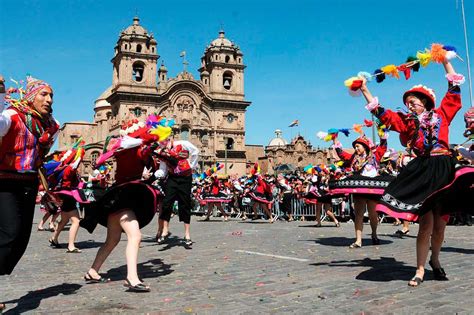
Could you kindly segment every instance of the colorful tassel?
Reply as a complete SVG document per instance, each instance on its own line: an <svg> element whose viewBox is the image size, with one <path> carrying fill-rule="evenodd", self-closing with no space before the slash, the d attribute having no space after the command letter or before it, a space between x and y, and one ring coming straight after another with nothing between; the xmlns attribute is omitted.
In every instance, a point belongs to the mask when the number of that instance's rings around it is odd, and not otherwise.
<svg viewBox="0 0 474 315"><path fill-rule="evenodd" d="M431 55L429 51L425 50L425 52L419 51L417 52L416 57L419 59L420 63L421 66L426 67L431 61Z"/></svg>
<svg viewBox="0 0 474 315"><path fill-rule="evenodd" d="M364 133L362 129L363 125L358 124L354 124L353 127L353 129L355 132L360 134L363 135Z"/></svg>
<svg viewBox="0 0 474 315"><path fill-rule="evenodd" d="M367 127L372 127L373 125L373 121L371 120L364 119L364 125Z"/></svg>
<svg viewBox="0 0 474 315"><path fill-rule="evenodd" d="M411 74L411 69L405 64L403 64L397 67L398 71L402 72L404 75L406 80L408 80L410 78Z"/></svg>
<svg viewBox="0 0 474 315"><path fill-rule="evenodd" d="M389 75L398 79L400 78L397 67L396 66L392 64L393 65L388 65L380 69L387 75Z"/></svg>
<svg viewBox="0 0 474 315"><path fill-rule="evenodd" d="M346 128L342 128L344 129L339 129L339 131L345 135L347 137L349 136L350 132L350 130Z"/></svg>

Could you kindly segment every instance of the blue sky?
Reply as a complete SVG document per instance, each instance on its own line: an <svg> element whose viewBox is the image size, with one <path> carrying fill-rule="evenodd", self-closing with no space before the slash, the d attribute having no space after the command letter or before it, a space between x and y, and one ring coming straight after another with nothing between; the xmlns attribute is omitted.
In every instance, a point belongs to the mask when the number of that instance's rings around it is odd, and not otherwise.
<svg viewBox="0 0 474 315"><path fill-rule="evenodd" d="M22 79L28 73L48 81L55 88L54 113L61 122L79 120L92 121L94 100L111 84L113 50L120 31L130 25L136 12L145 28L154 34L158 42L158 52L173 77L182 70L180 52L186 49L190 72L197 78L200 59L206 46L217 36L222 25L228 37L241 47L247 67L245 71L245 98L252 102L246 114L246 144L268 144L278 127L287 140L300 133L314 145L324 147L328 144L316 138L316 133L331 128L344 128L368 118L363 99L350 96L343 84L344 80L360 71L372 71L386 65L403 63L407 57L436 42L455 46L462 57L466 56L459 0L433 0L426 4L409 0L377 1L372 0L290 1L61 1L18 1L0 0L2 7L0 14L0 72L6 78ZM368 85L386 107L394 108L402 106L401 98L402 92L416 84L422 83L435 89L439 101L447 90L442 65L432 64L407 81L388 78L381 84L373 82ZM462 142L464 125L462 115L469 106L468 84L464 84L463 93L464 108L453 121L450 136L452 142ZM468 29L474 29L474 1L465 1ZM455 69L467 76L467 63L454 60ZM397 134L392 133L388 145L400 148ZM287 128L293 119L299 119L300 127ZM471 31L469 43L472 55L474 47ZM341 138L343 144L350 145L349 139Z"/></svg>

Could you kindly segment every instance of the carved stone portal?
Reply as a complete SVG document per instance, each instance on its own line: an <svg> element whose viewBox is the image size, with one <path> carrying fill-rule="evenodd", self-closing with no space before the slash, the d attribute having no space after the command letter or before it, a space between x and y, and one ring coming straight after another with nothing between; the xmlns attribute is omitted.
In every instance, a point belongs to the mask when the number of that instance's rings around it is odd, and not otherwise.
<svg viewBox="0 0 474 315"><path fill-rule="evenodd" d="M176 100L175 105L178 111L181 112L186 112L190 113L194 110L195 104L194 100L190 97L185 95L182 95Z"/></svg>

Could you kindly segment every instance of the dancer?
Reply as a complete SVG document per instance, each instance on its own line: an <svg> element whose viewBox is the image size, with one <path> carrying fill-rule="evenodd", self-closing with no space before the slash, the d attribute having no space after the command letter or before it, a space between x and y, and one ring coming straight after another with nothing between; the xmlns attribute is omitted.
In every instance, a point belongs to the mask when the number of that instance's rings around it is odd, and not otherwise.
<svg viewBox="0 0 474 315"><path fill-rule="evenodd" d="M204 189L202 196L202 202L207 205L208 209L205 218L201 221L209 221L213 208L215 207L223 214L224 221L228 221L229 216L225 211L222 206L223 203L230 203L232 200L232 196L229 194L223 191L223 186L217 176L217 173L214 173L206 179L210 182Z"/></svg>
<svg viewBox="0 0 474 315"><path fill-rule="evenodd" d="M444 237L447 218L443 218L443 214L456 210L467 204L474 204L472 187L474 170L469 167L457 167L457 161L451 155L449 149L449 125L461 107L460 85L464 80L463 76L455 73L454 68L448 60L444 60L443 64L448 82L448 90L439 107L435 108L435 95L433 90L421 85L415 86L403 94L403 101L409 110L409 114L394 112L381 106L377 97L372 97L364 79L361 90L368 103L365 107L392 130L400 133L400 141L411 152L417 155L400 173L397 177L385 190L377 209L392 216L412 221L419 218L419 229L416 248L417 266L415 276L408 282L409 286L417 287L423 282L425 271L425 265L431 245L431 257L429 263L433 270L435 280L448 280L447 276L440 263L439 256Z"/></svg>
<svg viewBox="0 0 474 315"><path fill-rule="evenodd" d="M191 239L190 232L191 211L192 205L191 200L192 178L193 169L197 166L199 154L199 150L194 145L188 141L182 140L176 141L170 140L166 146L154 152L161 161L159 170L154 174L158 178L166 178L164 190L165 195L159 217L158 242L160 244L165 243L170 234L169 229L169 223L174 203L178 202L179 221L184 222L185 233L184 240L186 246L189 247L194 243Z"/></svg>
<svg viewBox="0 0 474 315"><path fill-rule="evenodd" d="M102 283L110 281L99 274L99 270L107 258L120 241L122 232L126 232L127 238L126 256L127 266L127 274L124 286L131 292L150 292L150 287L139 278L137 270L138 253L141 240L141 234L140 229L147 225L153 218L156 212L159 195L159 191L152 186L141 180L143 169L152 165L151 156L154 143L164 139L152 133L154 129L135 119L122 126L121 136L112 147L98 158L96 162L98 166L102 164L109 158L115 156L116 163L115 185L108 189L104 196L97 201L93 207L86 207L85 216L80 225L92 233L98 223L107 227L107 234L105 242L99 249L92 265L83 278L88 283ZM147 122L160 120L153 115L149 115Z"/></svg>
<svg viewBox="0 0 474 315"><path fill-rule="evenodd" d="M260 173L260 169L257 162L255 163L253 168L251 169L250 176L253 181L253 186L248 195L253 199L253 203L252 208L254 215L254 219L257 219L258 216L257 211L257 207L260 206L268 217L269 223L274 223L273 215L271 210L273 201L272 190L270 185L265 181L263 177Z"/></svg>
<svg viewBox="0 0 474 315"><path fill-rule="evenodd" d="M81 162L85 152L82 146L78 146L85 143L80 139L74 149L67 150L52 175L47 178L53 178L53 181L58 183L54 188L55 194L62 202L60 214L61 218L58 225L49 241L51 246L57 248L61 248L58 238L61 232L69 221L71 221L68 240L67 253L81 253L81 250L74 245L78 234L80 218L76 203L79 202L83 203L88 201L83 199L78 190L80 183L79 175L77 169ZM48 168L46 163L45 169Z"/></svg>
<svg viewBox="0 0 474 315"><path fill-rule="evenodd" d="M378 165L387 148L387 139L381 139L380 143L376 148L368 138L363 135L353 141L352 145L355 151L352 155L342 150L342 146L339 141L335 137L333 146L340 158L345 161L352 175L338 181L334 181L330 182L330 188L332 193L352 193L354 201L355 215L354 225L356 240L349 246L351 249L362 248L362 242L363 220L365 211L367 208L372 234L372 245L379 245L380 241L377 236L378 216L375 210L378 199L383 192L383 187L387 186L389 181L394 178L388 175L382 176L378 176Z"/></svg>
<svg viewBox="0 0 474 315"><path fill-rule="evenodd" d="M26 89L20 87L16 89L12 88L5 91L4 79L0 74L0 198L1 202L0 221L0 275L10 275L27 248L32 227L35 203L38 189L38 170L52 145L59 129L59 123L52 117L53 91L50 85L43 81L28 76L27 80ZM20 99L11 98L13 93L20 93ZM4 110L4 100L10 105ZM0 304L0 309L5 308L5 304Z"/></svg>
<svg viewBox="0 0 474 315"><path fill-rule="evenodd" d="M288 181L283 175L284 174L278 174L277 179L277 186L280 190L280 201L279 205L281 212L285 213L287 217L287 221L290 222L294 221L292 209L291 204L293 193L293 191Z"/></svg>

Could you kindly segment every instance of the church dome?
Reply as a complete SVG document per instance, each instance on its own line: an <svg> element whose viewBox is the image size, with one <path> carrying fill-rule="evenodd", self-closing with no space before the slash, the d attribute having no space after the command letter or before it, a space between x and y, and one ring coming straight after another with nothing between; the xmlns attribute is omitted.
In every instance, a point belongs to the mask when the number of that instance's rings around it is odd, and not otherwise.
<svg viewBox="0 0 474 315"><path fill-rule="evenodd" d="M223 46L230 47L234 47L234 45L229 39L225 38L225 33L222 29L219 33L219 37L211 42L211 46L219 46L217 47Z"/></svg>
<svg viewBox="0 0 474 315"><path fill-rule="evenodd" d="M95 108L109 107L111 106L109 102L106 101L107 98L111 95L112 87L111 85L108 89L107 89L96 99L95 104Z"/></svg>
<svg viewBox="0 0 474 315"><path fill-rule="evenodd" d="M123 35L140 36L146 36L149 34L148 33L144 27L140 25L140 20L137 16L133 18L133 24L126 28L125 31L122 32Z"/></svg>
<svg viewBox="0 0 474 315"><path fill-rule="evenodd" d="M269 146L285 146L289 143L282 137L282 131L278 129L274 131L276 132L275 133L276 137L271 140L268 145Z"/></svg>

